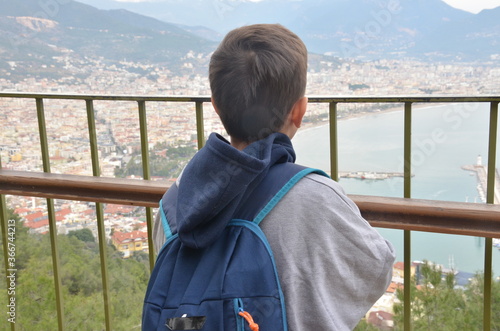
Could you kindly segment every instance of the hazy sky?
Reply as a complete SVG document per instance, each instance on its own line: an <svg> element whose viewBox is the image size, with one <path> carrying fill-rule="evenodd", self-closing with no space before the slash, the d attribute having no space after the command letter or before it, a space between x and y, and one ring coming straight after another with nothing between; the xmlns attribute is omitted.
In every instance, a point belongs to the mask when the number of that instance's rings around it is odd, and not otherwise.
<svg viewBox="0 0 500 331"><path fill-rule="evenodd" d="M441 0L454 7L471 12L476 13L480 12L483 9L489 9L494 8L500 6L500 0ZM161 2L161 0L114 0L120 2ZM245 0L250 1L258 2L263 0ZM226 0L229 1L238 1L236 0ZM298 1L294 0L292 1Z"/></svg>

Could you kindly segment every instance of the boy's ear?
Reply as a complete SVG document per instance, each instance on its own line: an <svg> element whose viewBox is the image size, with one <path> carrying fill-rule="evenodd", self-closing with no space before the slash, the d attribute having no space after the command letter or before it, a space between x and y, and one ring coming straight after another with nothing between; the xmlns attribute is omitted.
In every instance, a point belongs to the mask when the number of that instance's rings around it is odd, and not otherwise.
<svg viewBox="0 0 500 331"><path fill-rule="evenodd" d="M211 97L211 102L214 109L218 116L219 115L220 117L219 111L214 101L213 97Z"/></svg>
<svg viewBox="0 0 500 331"><path fill-rule="evenodd" d="M290 119L296 128L300 128L301 124L307 108L308 102L308 98L304 96L304 97L300 98L294 105L290 114Z"/></svg>

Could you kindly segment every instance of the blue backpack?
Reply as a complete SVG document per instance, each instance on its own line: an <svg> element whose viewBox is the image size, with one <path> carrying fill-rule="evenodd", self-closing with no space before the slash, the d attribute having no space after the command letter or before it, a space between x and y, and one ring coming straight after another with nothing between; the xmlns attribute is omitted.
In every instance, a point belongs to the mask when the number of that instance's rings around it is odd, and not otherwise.
<svg viewBox="0 0 500 331"><path fill-rule="evenodd" d="M181 330L238 331L251 330L276 331L287 330L285 304L271 248L259 224L263 219L290 189L302 178L309 173L314 172L327 176L324 172L290 163L281 163L271 167L268 174L237 211L220 236L212 245L201 249L190 248L181 243L175 229L175 220L166 220L165 211L170 207L165 198L160 202L163 224L167 239L159 254L148 285L143 309L142 330Z"/></svg>

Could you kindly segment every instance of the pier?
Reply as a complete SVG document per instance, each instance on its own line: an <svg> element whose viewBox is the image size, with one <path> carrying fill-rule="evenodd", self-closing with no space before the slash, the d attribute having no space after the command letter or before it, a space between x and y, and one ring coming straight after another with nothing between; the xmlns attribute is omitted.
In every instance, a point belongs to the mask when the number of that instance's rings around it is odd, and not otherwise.
<svg viewBox="0 0 500 331"><path fill-rule="evenodd" d="M353 178L367 180L382 180L394 177L404 177L404 173L400 172L375 172L361 171L358 171L354 172L339 172L339 178Z"/></svg>
<svg viewBox="0 0 500 331"><path fill-rule="evenodd" d="M477 177L478 183L477 189L482 202L486 202L487 182L488 172L488 168L482 164L481 156L478 156L478 159L476 165L465 165L461 168L467 171L475 172ZM494 204L500 204L500 175L498 169L495 169L495 174L494 197Z"/></svg>

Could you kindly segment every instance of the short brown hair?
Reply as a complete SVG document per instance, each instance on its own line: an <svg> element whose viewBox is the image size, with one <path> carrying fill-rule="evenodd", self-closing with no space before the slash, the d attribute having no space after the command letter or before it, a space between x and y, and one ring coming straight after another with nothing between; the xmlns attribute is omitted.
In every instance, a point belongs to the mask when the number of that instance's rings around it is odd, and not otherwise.
<svg viewBox="0 0 500 331"><path fill-rule="evenodd" d="M209 69L209 77L212 97L227 133L232 137L244 142L250 142L264 138L271 133L279 131L283 126L286 118L293 106L305 93L307 74L307 50L304 44L298 36L281 25L275 24L258 24L243 27L233 30L227 34L211 58Z"/></svg>

